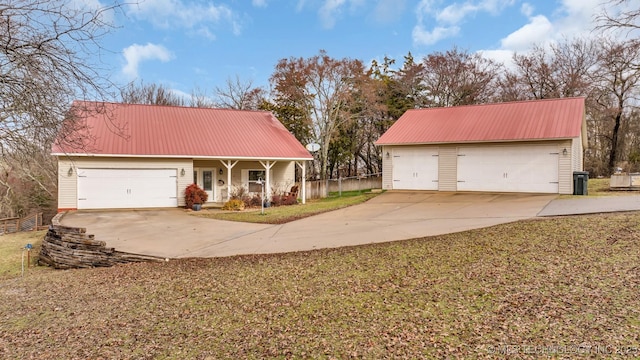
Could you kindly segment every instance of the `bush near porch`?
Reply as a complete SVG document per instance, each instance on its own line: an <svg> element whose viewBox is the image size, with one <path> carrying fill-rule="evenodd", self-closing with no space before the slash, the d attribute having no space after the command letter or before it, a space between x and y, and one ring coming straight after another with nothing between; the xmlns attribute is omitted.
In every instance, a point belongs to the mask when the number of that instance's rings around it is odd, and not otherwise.
<svg viewBox="0 0 640 360"><path fill-rule="evenodd" d="M185 207L190 210L194 204L204 204L208 199L208 194L195 183L188 186L185 190Z"/></svg>

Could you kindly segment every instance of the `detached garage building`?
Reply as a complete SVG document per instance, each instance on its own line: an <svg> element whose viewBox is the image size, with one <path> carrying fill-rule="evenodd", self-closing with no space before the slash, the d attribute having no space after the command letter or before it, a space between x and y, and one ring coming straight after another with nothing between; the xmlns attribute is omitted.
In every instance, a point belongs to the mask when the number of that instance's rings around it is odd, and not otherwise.
<svg viewBox="0 0 640 360"><path fill-rule="evenodd" d="M584 97L452 107L408 110L375 144L382 146L383 166L383 189L395 190L473 191L547 193L573 194L573 171L583 171L583 150L587 145Z"/></svg>

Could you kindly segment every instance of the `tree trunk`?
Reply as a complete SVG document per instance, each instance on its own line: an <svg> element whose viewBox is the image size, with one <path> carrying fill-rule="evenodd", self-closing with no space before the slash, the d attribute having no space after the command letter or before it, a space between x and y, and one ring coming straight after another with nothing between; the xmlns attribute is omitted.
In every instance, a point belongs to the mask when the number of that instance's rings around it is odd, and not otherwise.
<svg viewBox="0 0 640 360"><path fill-rule="evenodd" d="M611 147L609 157L608 169L612 175L615 171L615 166L618 154L617 150L619 146L619 133L621 125L622 117L622 112L619 110L616 114L615 118L615 122L612 134L611 141Z"/></svg>

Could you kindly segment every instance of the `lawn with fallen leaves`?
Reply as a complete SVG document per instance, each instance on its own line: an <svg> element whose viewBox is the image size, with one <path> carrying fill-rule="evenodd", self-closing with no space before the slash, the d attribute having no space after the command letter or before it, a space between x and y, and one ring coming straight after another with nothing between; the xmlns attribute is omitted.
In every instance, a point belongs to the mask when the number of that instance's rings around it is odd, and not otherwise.
<svg viewBox="0 0 640 360"><path fill-rule="evenodd" d="M29 272L24 278L6 277L0 280L0 352L2 359L133 359L350 358L504 358L508 352L512 358L640 358L640 212L528 220L460 233L382 244L275 255L243 256L214 259L191 259L83 270Z"/></svg>

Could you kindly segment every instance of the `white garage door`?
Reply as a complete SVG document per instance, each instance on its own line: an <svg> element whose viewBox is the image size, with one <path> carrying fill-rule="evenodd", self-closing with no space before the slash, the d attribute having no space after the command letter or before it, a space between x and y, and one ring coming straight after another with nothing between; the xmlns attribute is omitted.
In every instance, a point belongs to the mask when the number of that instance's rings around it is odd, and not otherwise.
<svg viewBox="0 0 640 360"><path fill-rule="evenodd" d="M488 146L475 146L461 147L458 151L457 174L458 178L458 190L463 191L521 192L548 193L558 193L558 161L559 157L557 145L522 145Z"/></svg>
<svg viewBox="0 0 640 360"><path fill-rule="evenodd" d="M397 147L393 149L393 188L403 190L438 190L438 149L425 147Z"/></svg>
<svg viewBox="0 0 640 360"><path fill-rule="evenodd" d="M78 169L78 209L130 208L163 207L177 207L177 173L175 169Z"/></svg>

